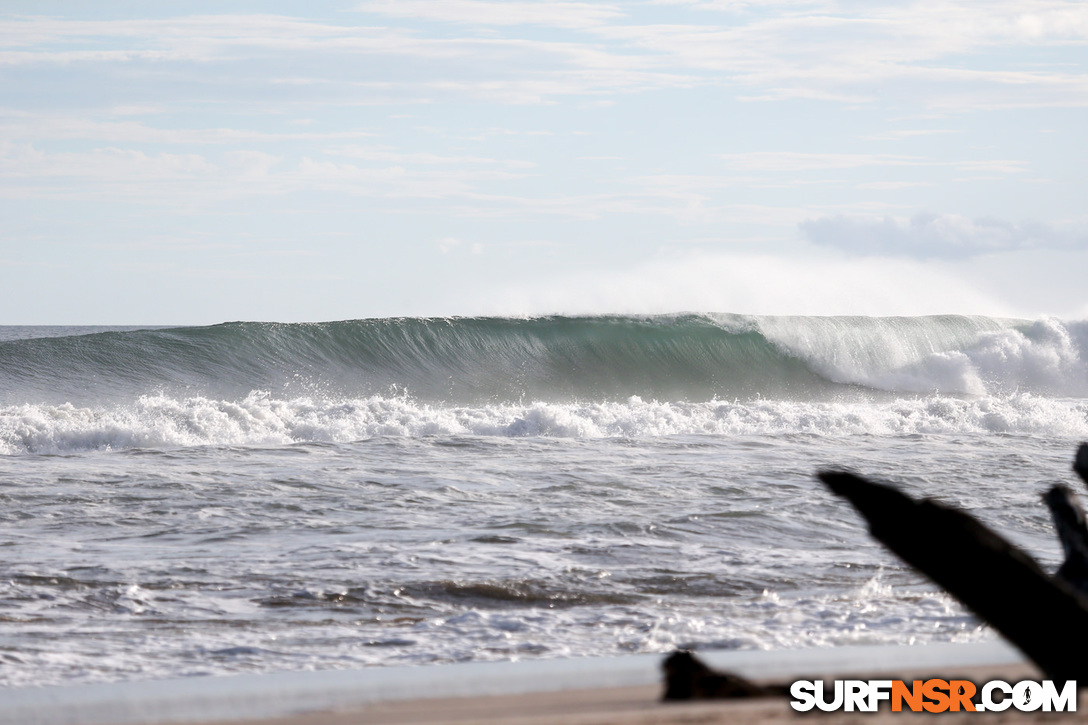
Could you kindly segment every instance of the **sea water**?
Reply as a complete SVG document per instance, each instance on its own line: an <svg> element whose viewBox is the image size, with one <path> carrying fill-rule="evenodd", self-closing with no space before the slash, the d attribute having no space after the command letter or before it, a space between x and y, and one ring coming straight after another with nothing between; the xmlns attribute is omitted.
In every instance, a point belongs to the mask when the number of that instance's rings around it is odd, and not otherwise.
<svg viewBox="0 0 1088 725"><path fill-rule="evenodd" d="M1054 481L1072 482L1071 454L1088 435L1088 322L947 316L920 318L779 318L706 315L362 320L315 324L234 323L194 328L0 328L0 685L16 686L219 674L665 652L677 647L726 650L984 641L995 635L871 539L858 515L813 478L817 469L848 468L969 510L1054 569L1061 554L1040 494Z"/></svg>

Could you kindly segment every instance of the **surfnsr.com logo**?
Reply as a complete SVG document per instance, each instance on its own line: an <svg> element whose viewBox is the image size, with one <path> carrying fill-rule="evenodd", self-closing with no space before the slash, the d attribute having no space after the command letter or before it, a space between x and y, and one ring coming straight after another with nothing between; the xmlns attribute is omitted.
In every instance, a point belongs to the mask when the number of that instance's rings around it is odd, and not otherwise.
<svg viewBox="0 0 1088 725"><path fill-rule="evenodd" d="M805 713L816 708L822 711L876 712L882 702L888 702L892 712L910 711L935 713L967 711L973 712L1004 711L1011 707L1022 712L1075 712L1077 708L1077 689L1075 681L1066 681L1060 690L1053 681L1023 681L1013 684L998 680L988 682L979 687L967 680L952 680L931 679L908 682L900 680L835 680L832 687L826 688L823 681L800 680L791 684L791 708Z"/></svg>

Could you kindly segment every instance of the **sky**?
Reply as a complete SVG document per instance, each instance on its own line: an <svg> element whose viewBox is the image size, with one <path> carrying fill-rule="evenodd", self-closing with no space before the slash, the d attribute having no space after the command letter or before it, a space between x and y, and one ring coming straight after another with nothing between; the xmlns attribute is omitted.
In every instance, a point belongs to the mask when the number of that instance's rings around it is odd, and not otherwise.
<svg viewBox="0 0 1088 725"><path fill-rule="evenodd" d="M1088 3L1059 0L886 2L641 0L611 2L450 0L72 2L5 0L0 9L0 324L209 324L229 320L314 321L393 316L718 312L795 315L910 315L950 313L1085 319L1088 311Z"/></svg>

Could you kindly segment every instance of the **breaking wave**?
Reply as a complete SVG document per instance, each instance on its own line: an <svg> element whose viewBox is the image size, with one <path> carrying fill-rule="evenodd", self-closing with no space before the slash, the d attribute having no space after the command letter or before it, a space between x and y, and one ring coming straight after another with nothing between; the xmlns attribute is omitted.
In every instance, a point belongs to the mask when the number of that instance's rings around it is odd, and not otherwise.
<svg viewBox="0 0 1088 725"><path fill-rule="evenodd" d="M147 394L238 399L257 389L292 398L304 395L343 399L408 394L422 402L462 404L534 401L624 400L633 395L658 400L756 399L829 400L851 392L932 393L979 396L1025 392L1052 397L1088 397L1088 322L1030 321L954 316L910 318L831 317L761 317L708 315L507 318L377 319L312 324L230 323L206 327L124 331L0 342L0 403L129 401Z"/></svg>
<svg viewBox="0 0 1088 725"><path fill-rule="evenodd" d="M15 453L144 447L285 444L312 441L344 442L380 436L474 435L493 436L630 437L707 434L891 434L985 432L1088 436L1088 322L1031 321L955 316L908 318L831 317L761 317L709 315L508 318L380 319L312 324L231 323L207 327L115 331L36 338L0 340L0 452Z"/></svg>

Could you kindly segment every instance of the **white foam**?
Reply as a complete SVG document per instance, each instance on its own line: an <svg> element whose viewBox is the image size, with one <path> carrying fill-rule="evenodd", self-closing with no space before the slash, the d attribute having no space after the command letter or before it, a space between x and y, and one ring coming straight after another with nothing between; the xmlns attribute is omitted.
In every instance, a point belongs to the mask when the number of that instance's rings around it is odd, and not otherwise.
<svg viewBox="0 0 1088 725"><path fill-rule="evenodd" d="M383 436L423 437L452 435L587 438L619 437L636 438L679 435L776 435L800 433L824 436L989 433L1005 433L1066 437L1088 437L1088 399L1042 397L1028 393L970 398L930 396L875 403L833 403L760 400L748 402L709 401L697 403L646 401L634 396L623 402L502 404L473 407L439 406L403 397L373 397L362 399L275 398L264 392L254 392L240 400L218 400L201 397L177 398L164 395L145 396L130 405L95 408L63 405L23 405L0 408L0 452L11 454L138 448L162 448L216 445L284 445L302 442L347 442Z"/></svg>
<svg viewBox="0 0 1088 725"><path fill-rule="evenodd" d="M832 381L908 393L937 393L957 395L1005 395L1022 391L1051 396L1088 397L1088 323L1043 319L1026 326L990 318L954 318L937 325L924 318L765 318L759 324L767 338Z"/></svg>

